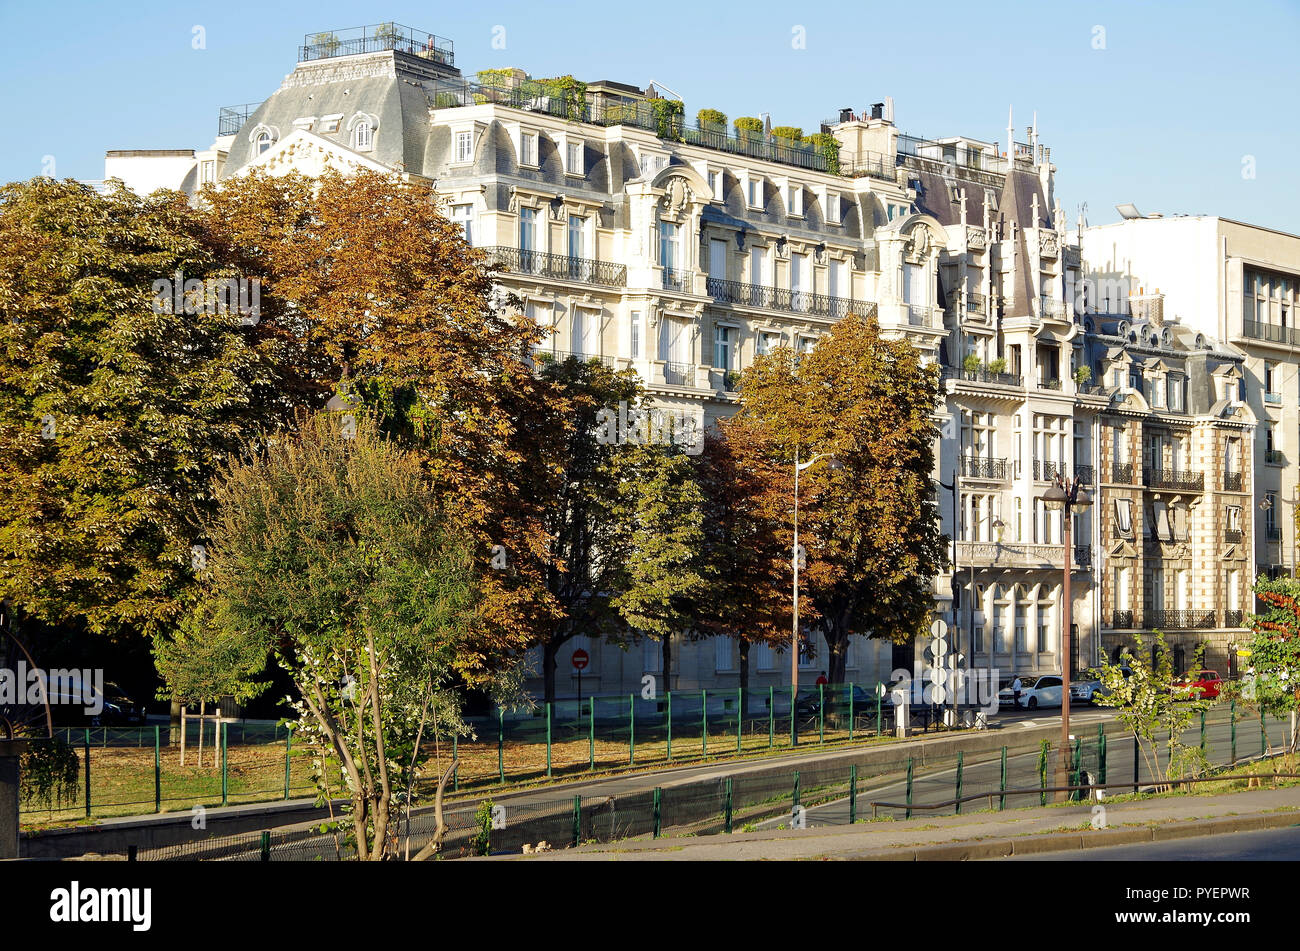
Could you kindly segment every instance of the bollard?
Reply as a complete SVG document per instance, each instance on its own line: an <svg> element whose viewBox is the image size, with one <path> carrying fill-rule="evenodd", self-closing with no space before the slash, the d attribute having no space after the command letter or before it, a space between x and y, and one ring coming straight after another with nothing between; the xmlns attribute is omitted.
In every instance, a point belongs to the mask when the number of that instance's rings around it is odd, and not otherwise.
<svg viewBox="0 0 1300 951"><path fill-rule="evenodd" d="M634 712L635 694L629 694L629 761L630 765L634 764L635 743L634 734Z"/></svg>
<svg viewBox="0 0 1300 951"><path fill-rule="evenodd" d="M160 727L154 726L154 773L155 813L159 813L161 804Z"/></svg>
<svg viewBox="0 0 1300 951"><path fill-rule="evenodd" d="M738 754L742 752L743 728L743 688L737 687L737 742L736 751Z"/></svg>
<svg viewBox="0 0 1300 951"><path fill-rule="evenodd" d="M798 808L800 804L800 774L797 769L793 774L792 812Z"/></svg>
<svg viewBox="0 0 1300 951"><path fill-rule="evenodd" d="M260 850L260 861L267 862L270 860L270 831L264 831L261 833Z"/></svg>
<svg viewBox="0 0 1300 951"><path fill-rule="evenodd" d="M733 832L733 811L732 780L729 776L725 781L725 832L729 834Z"/></svg>
<svg viewBox="0 0 1300 951"><path fill-rule="evenodd" d="M546 703L546 776L550 777L552 773L552 702Z"/></svg>
<svg viewBox="0 0 1300 951"><path fill-rule="evenodd" d="M581 830L581 795L575 795L573 799L572 826L572 842L575 849L580 844Z"/></svg>
<svg viewBox="0 0 1300 951"><path fill-rule="evenodd" d="M857 806L856 802L857 792L857 766L855 764L851 766L850 773L849 808L849 821L850 825L856 823L856 816Z"/></svg>
<svg viewBox="0 0 1300 951"><path fill-rule="evenodd" d="M1000 782L999 811L1005 810L1005 795L1007 775L1007 746L1002 746L1001 751Z"/></svg>
<svg viewBox="0 0 1300 951"><path fill-rule="evenodd" d="M671 762L672 758L672 714L671 691L668 691L666 697L667 742L666 755L668 761Z"/></svg>
<svg viewBox="0 0 1300 951"><path fill-rule="evenodd" d="M1236 736L1236 706L1235 699L1230 702L1230 721L1231 765L1235 765L1237 758L1236 747L1237 749Z"/></svg>
<svg viewBox="0 0 1300 951"><path fill-rule="evenodd" d="M701 690L702 708L701 721L702 723L702 752L704 757L707 758L707 690Z"/></svg>
<svg viewBox="0 0 1300 951"><path fill-rule="evenodd" d="M957 757L956 773L955 810L957 815L961 815L963 788L963 776L964 758L963 753L959 751Z"/></svg>
<svg viewBox="0 0 1300 951"><path fill-rule="evenodd" d="M661 809L662 789L656 786L653 790L652 806L653 838L659 838L661 833Z"/></svg>
<svg viewBox="0 0 1300 951"><path fill-rule="evenodd" d="M913 757L909 757L908 761L906 779L906 809L905 818L910 819L912 811L911 807L913 799Z"/></svg>
<svg viewBox="0 0 1300 951"><path fill-rule="evenodd" d="M286 727L284 789L283 796L284 800L288 800L290 796L291 776L291 729Z"/></svg>

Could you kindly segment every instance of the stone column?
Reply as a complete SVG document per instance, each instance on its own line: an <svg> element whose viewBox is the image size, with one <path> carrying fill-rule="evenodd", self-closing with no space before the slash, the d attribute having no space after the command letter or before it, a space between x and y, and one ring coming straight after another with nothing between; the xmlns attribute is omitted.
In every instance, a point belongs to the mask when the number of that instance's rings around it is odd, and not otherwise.
<svg viewBox="0 0 1300 951"><path fill-rule="evenodd" d="M23 740L0 740L0 860L19 858L19 778L20 756L27 750L27 742Z"/></svg>

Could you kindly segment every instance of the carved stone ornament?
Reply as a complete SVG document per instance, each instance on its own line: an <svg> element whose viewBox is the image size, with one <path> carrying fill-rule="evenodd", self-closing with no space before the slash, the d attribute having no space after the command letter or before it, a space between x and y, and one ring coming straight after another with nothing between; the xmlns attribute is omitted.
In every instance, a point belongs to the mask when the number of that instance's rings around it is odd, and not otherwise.
<svg viewBox="0 0 1300 951"><path fill-rule="evenodd" d="M1040 231L1039 250L1042 257L1055 258L1059 253L1059 235L1053 231Z"/></svg>
<svg viewBox="0 0 1300 951"><path fill-rule="evenodd" d="M661 217L669 220L676 221L680 220L688 207L693 197L693 193L688 183L682 177L674 177L667 182L666 193L661 200Z"/></svg>
<svg viewBox="0 0 1300 951"><path fill-rule="evenodd" d="M987 243L987 236L983 228L968 226L966 230L966 244L968 248L978 250L986 249Z"/></svg>
<svg viewBox="0 0 1300 951"><path fill-rule="evenodd" d="M906 251L908 257L919 260L927 257L930 246L930 238L929 229L923 225L914 229Z"/></svg>

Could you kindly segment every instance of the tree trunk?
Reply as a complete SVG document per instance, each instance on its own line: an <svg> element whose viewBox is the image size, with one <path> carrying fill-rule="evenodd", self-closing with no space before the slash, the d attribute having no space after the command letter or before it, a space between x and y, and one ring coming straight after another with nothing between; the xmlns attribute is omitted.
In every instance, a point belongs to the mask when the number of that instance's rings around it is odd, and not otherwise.
<svg viewBox="0 0 1300 951"><path fill-rule="evenodd" d="M664 634L662 641L662 666L663 688L666 693L671 690L671 668L672 656L671 643L672 633Z"/></svg>
<svg viewBox="0 0 1300 951"><path fill-rule="evenodd" d="M443 801L446 785L457 768L458 760L453 758L449 766L439 779L435 799L435 831L432 839L416 855L411 861L423 861L440 852L447 829L443 812Z"/></svg>
<svg viewBox="0 0 1300 951"><path fill-rule="evenodd" d="M846 682L848 632L839 625L828 623L824 629L829 654L828 661L827 680L832 684L841 684Z"/></svg>
<svg viewBox="0 0 1300 951"><path fill-rule="evenodd" d="M180 741L181 717L181 702L177 697L173 696L170 702L170 711L169 734L168 745L177 745Z"/></svg>
<svg viewBox="0 0 1300 951"><path fill-rule="evenodd" d="M543 662L544 700L547 704L554 702L556 691L556 678L557 658L559 647L559 643L551 639L543 643Z"/></svg>
<svg viewBox="0 0 1300 951"><path fill-rule="evenodd" d="M749 686L749 660L750 642L743 636L738 639L739 665L739 685L743 692L748 692Z"/></svg>

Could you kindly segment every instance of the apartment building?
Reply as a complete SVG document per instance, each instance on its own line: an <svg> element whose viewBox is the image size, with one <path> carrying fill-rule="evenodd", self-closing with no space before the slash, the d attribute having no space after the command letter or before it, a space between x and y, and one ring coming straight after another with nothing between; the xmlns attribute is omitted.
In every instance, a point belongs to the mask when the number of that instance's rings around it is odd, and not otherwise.
<svg viewBox="0 0 1300 951"><path fill-rule="evenodd" d="M709 422L736 411L738 374L758 355L782 344L805 350L847 313L875 314L886 333L907 337L944 370L936 476L944 529L954 540L955 571L934 580L936 612L954 628L959 647L975 665L1012 673L1059 670L1064 553L1060 514L1046 510L1041 498L1056 476L1080 475L1096 491L1099 419L1112 403L1105 391L1074 376L1089 361L1087 334L1068 291L1081 280L1079 251L1053 193L1055 168L1034 124L1018 142L1009 118L1005 144L966 137L927 139L901 134L894 122L892 100L841 110L810 138L754 121L731 127L712 113L689 119L683 106L653 90L615 81L535 80L520 69L461 74L452 43L427 33L388 25L306 37L294 69L264 103L221 110L219 136L207 153L219 157L218 180L254 170L319 174L327 168L392 170L433 182L471 242L490 251L527 314L552 332L542 350L636 368L652 401ZM1078 517L1071 563L1076 656L1096 652L1095 509ZM628 651L574 642L589 653L583 692L628 692L659 665L658 644ZM673 688L736 686L738 660L730 640L714 639L676 647ZM849 655L849 678L869 684L913 663L921 646L896 649L856 636ZM770 650L751 654L751 687L785 684L789 665ZM801 659L811 681L822 668L815 631L813 656ZM562 674L558 691L572 697L579 682Z"/></svg>

